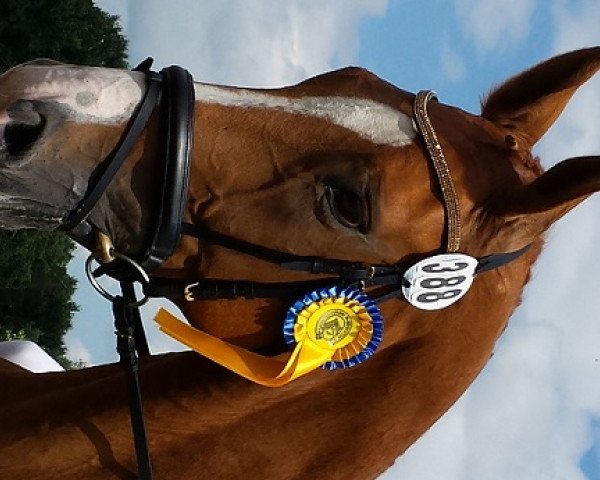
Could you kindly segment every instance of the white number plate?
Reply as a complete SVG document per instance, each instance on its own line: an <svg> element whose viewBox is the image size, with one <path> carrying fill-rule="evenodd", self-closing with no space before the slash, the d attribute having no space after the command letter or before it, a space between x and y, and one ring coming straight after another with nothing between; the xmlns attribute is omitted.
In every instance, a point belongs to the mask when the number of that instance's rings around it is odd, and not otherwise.
<svg viewBox="0 0 600 480"><path fill-rule="evenodd" d="M442 254L429 257L417 263L405 272L404 277L409 285L402 288L405 298L415 307L425 310L436 310L448 307L464 296L472 285L478 261L472 257L462 254Z"/></svg>

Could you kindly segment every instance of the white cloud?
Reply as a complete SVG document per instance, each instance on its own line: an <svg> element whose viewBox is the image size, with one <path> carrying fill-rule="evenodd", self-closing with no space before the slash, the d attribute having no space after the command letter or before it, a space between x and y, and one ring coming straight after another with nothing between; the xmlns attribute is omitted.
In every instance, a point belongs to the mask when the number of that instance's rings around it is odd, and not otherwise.
<svg viewBox="0 0 600 480"><path fill-rule="evenodd" d="M466 67L464 61L459 54L446 43L442 46L441 59L442 70L447 79L452 82L460 82L465 78L466 72Z"/></svg>
<svg viewBox="0 0 600 480"><path fill-rule="evenodd" d="M513 44L519 43L526 39L530 31L531 19L536 6L536 0L454 0L458 17L462 23L467 36L471 40L478 51L482 53L488 53L492 50L502 50Z"/></svg>
<svg viewBox="0 0 600 480"><path fill-rule="evenodd" d="M89 351L81 340L69 332L65 335L64 339L65 345L67 349L66 355L69 360L76 362L82 362L89 366L92 358Z"/></svg>
<svg viewBox="0 0 600 480"><path fill-rule="evenodd" d="M593 46L600 44L600 35L598 29L598 23L600 20L600 4L595 0L581 0L575 1L559 0L555 0L553 6L553 15L557 24L557 30L555 40L555 51L566 51L587 46Z"/></svg>
<svg viewBox="0 0 600 480"><path fill-rule="evenodd" d="M175 352L189 350L186 346L174 340L169 336L161 332L155 322L151 320L157 312L159 308L164 308L181 319L185 319L185 317L177 307L169 301L162 299L152 299L149 303L142 307L141 312L147 337L149 347L152 354L157 354L169 352Z"/></svg>
<svg viewBox="0 0 600 480"><path fill-rule="evenodd" d="M163 0L151 0L142 2L129 2L126 31L130 41L130 57L133 64L148 56L154 56L158 65L177 63L184 65L201 81L252 86L279 86L302 80L309 76L355 60L357 54L359 21L366 15L382 15L386 10L387 0L357 0L347 1L335 0L315 2L306 0L286 1L245 1L237 0L205 2L182 0L171 2L167 11Z"/></svg>
<svg viewBox="0 0 600 480"><path fill-rule="evenodd" d="M468 433L465 426L467 403L464 396L452 409L451 414L447 414L410 448L405 455L396 460L395 465L377 479L380 480L396 480L400 479L407 480L467 480L464 474L465 466L464 460L470 453L466 450L469 446L466 437Z"/></svg>

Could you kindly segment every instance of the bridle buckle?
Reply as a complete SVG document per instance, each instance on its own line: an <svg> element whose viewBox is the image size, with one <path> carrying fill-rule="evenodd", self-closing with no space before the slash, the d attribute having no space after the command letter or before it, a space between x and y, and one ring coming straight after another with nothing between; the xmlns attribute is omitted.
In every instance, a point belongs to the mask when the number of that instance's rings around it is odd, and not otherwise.
<svg viewBox="0 0 600 480"><path fill-rule="evenodd" d="M376 273L376 268L373 266L371 265L367 267L366 280L370 280L374 278Z"/></svg>
<svg viewBox="0 0 600 480"><path fill-rule="evenodd" d="M195 297L193 292L192 289L198 286L200 282L195 282L185 286L183 291L183 295L186 301L191 302L195 300Z"/></svg>

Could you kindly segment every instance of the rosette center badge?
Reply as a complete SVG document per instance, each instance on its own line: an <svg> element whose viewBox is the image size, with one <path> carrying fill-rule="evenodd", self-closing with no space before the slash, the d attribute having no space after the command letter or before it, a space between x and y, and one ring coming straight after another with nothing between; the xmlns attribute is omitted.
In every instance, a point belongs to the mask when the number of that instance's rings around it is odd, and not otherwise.
<svg viewBox="0 0 600 480"><path fill-rule="evenodd" d="M383 330L383 321L377 305L363 293L352 287L344 288L335 287L327 289L320 289L310 293L290 307L284 323L284 337L290 347L303 342L310 341L313 347L331 353L330 360L323 365L327 369L348 368L363 362L373 354L381 342Z"/></svg>
<svg viewBox="0 0 600 480"><path fill-rule="evenodd" d="M307 333L310 337L319 347L324 348L338 349L344 347L352 342L361 330L361 326L358 318L356 312L344 305L334 304L318 306L316 310L309 318L306 327Z"/></svg>

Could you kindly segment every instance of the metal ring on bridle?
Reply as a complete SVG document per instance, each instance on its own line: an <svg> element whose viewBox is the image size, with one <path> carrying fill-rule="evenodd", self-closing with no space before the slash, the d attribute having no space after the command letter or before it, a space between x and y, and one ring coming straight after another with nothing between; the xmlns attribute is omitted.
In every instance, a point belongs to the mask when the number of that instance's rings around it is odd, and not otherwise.
<svg viewBox="0 0 600 480"><path fill-rule="evenodd" d="M101 294L103 297L112 302L116 299L117 296L112 294L101 285L94 274L92 267L92 263L98 259L92 254L90 254L86 261L85 266L86 274L91 284L97 292ZM113 252L114 257L126 262L135 269L141 278L140 282L146 285L150 285L150 278L144 269L134 260L127 256L117 252ZM130 306L135 307L141 306L147 302L149 298L148 295L144 295L141 299L131 303Z"/></svg>

